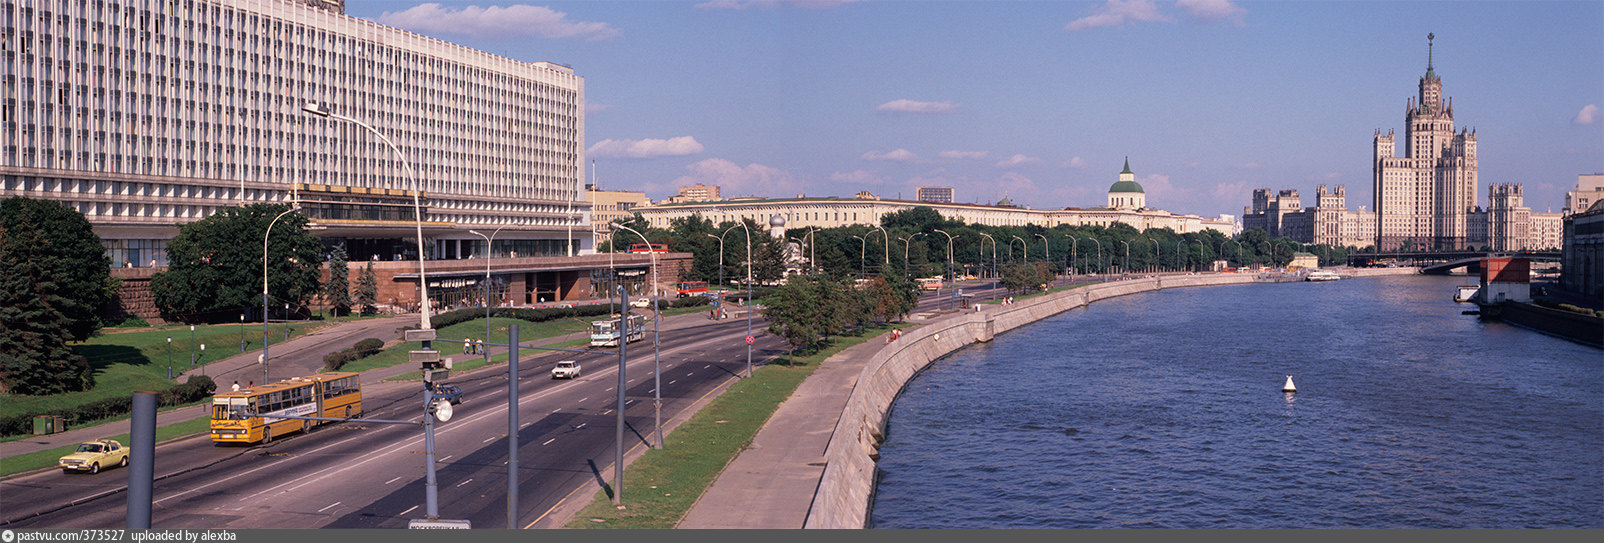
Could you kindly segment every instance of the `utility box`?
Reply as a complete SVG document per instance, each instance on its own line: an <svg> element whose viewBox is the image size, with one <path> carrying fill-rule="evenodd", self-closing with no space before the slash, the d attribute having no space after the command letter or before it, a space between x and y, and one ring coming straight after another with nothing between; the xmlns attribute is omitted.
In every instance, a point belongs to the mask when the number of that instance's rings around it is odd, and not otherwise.
<svg viewBox="0 0 1604 543"><path fill-rule="evenodd" d="M38 415L33 418L33 435L43 435L64 432L65 428L64 417L51 415Z"/></svg>

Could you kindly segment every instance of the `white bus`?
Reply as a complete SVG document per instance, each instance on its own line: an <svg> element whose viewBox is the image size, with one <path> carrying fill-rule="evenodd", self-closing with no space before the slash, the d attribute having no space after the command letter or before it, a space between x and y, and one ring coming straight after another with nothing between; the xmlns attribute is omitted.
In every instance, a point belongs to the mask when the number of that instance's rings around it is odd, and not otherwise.
<svg viewBox="0 0 1604 543"><path fill-rule="evenodd" d="M618 318L615 316L611 318L591 322L590 347L613 347L619 344ZM626 341L633 342L644 339L646 331L644 315L630 313L627 317L627 326Z"/></svg>

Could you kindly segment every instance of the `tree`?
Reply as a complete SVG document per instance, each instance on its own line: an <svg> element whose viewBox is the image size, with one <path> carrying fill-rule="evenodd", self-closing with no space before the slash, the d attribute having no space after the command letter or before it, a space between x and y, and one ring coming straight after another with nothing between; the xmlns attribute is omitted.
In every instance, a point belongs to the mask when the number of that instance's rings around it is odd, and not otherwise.
<svg viewBox="0 0 1604 543"><path fill-rule="evenodd" d="M63 314L67 341L82 341L94 335L102 325L97 311L115 298L116 283L110 276L110 260L101 241L83 215L55 202L13 196L0 203L0 237L11 238L9 245L14 255L26 255L38 269L40 278L49 279L30 286L47 299L44 303Z"/></svg>
<svg viewBox="0 0 1604 543"><path fill-rule="evenodd" d="M768 331L786 340L793 350L806 352L823 337L831 333L833 307L831 283L826 278L810 276L794 276L779 288L763 310L763 316L770 322Z"/></svg>
<svg viewBox="0 0 1604 543"><path fill-rule="evenodd" d="M352 305L352 298L350 293L348 257L344 242L333 246L329 263L330 278L324 289L325 298L333 310L335 316L348 313Z"/></svg>
<svg viewBox="0 0 1604 543"><path fill-rule="evenodd" d="M204 318L204 313L261 306L262 262L262 241L269 225L287 207L273 204L255 204L241 207L228 207L207 218L181 226L179 234L168 244L169 270L152 276L151 292L159 308L169 316L191 320ZM267 237L268 293L276 302L302 306L320 291L319 278L321 260L319 242L306 231L307 218L299 213L289 213L273 224L273 235Z"/></svg>
<svg viewBox="0 0 1604 543"><path fill-rule="evenodd" d="M86 390L93 386L93 375L87 361L67 347L74 323L62 306L71 304L59 294L60 284L67 278L49 274L47 265L55 258L39 248L47 243L43 231L0 221L0 390L26 395L43 395Z"/></svg>
<svg viewBox="0 0 1604 543"><path fill-rule="evenodd" d="M896 277L886 278L876 277L868 280L863 287L868 303L869 313L873 318L882 322L889 322L900 319L916 306L918 293L912 282Z"/></svg>
<svg viewBox="0 0 1604 543"><path fill-rule="evenodd" d="M1051 278L1051 272L1046 265L1040 262L1029 263L1019 262L1002 267L1000 281L1003 286L1011 291L1024 292L1048 282Z"/></svg>
<svg viewBox="0 0 1604 543"><path fill-rule="evenodd" d="M362 314L371 314L376 311L377 295L377 283L372 262L368 261L364 269L358 276L355 301L361 308Z"/></svg>

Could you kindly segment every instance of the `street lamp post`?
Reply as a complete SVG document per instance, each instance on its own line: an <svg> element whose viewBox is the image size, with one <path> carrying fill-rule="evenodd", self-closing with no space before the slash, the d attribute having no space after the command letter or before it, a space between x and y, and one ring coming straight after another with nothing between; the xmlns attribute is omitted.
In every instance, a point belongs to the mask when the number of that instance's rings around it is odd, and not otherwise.
<svg viewBox="0 0 1604 543"><path fill-rule="evenodd" d="M865 263L866 251L866 238L855 235L851 235L850 237L860 240L860 279L866 278L866 267Z"/></svg>
<svg viewBox="0 0 1604 543"><path fill-rule="evenodd" d="M1128 259L1129 261L1129 243L1124 240L1119 240L1125 247L1125 255L1124 262L1122 266L1122 274L1129 274Z"/></svg>
<svg viewBox="0 0 1604 543"><path fill-rule="evenodd" d="M1032 234L1043 239L1044 245L1044 262L1050 262L1050 246L1046 236L1039 234Z"/></svg>
<svg viewBox="0 0 1604 543"><path fill-rule="evenodd" d="M1106 268L1102 259L1101 254L1100 240L1095 237L1089 237L1095 244L1097 252L1096 253L1098 273L1106 274Z"/></svg>
<svg viewBox="0 0 1604 543"><path fill-rule="evenodd" d="M171 380L173 378L172 371L172 349L171 345L172 341L172 337L170 335L166 337L167 347L167 379Z"/></svg>
<svg viewBox="0 0 1604 543"><path fill-rule="evenodd" d="M664 448L661 419L661 399L660 390L661 386L660 371L660 305L658 301L658 284L656 251L650 251L652 274L651 284L652 297L654 333L653 341L654 347L654 405L656 436L656 448L660 449ZM635 234L642 239L644 243L650 246L650 241L641 233L625 225L614 221L613 225ZM620 343L627 341L621 336Z"/></svg>
<svg viewBox="0 0 1604 543"><path fill-rule="evenodd" d="M904 270L905 278L911 278L911 272L909 262L909 251L912 239L925 234L921 232L919 233L915 233L905 238L899 236L899 240L904 241L905 246L904 257Z"/></svg>
<svg viewBox="0 0 1604 543"><path fill-rule="evenodd" d="M990 240L992 245L992 276L996 277L996 246L994 238L986 233L982 232L978 234L989 240ZM983 242L980 250L984 250L985 245Z"/></svg>
<svg viewBox="0 0 1604 543"><path fill-rule="evenodd" d="M1028 263L1028 243L1022 238L1016 235L1011 235L1012 239L1021 241L1022 247L1022 257L1024 262Z"/></svg>
<svg viewBox="0 0 1604 543"><path fill-rule="evenodd" d="M1207 244L1201 238L1199 241L1200 247L1200 262L1198 271L1204 271L1203 268L1207 265L1209 261L1207 257Z"/></svg>
<svg viewBox="0 0 1604 543"><path fill-rule="evenodd" d="M747 319L747 337L752 337L752 311L755 304L752 294L753 290L751 240L750 229L743 220L739 225L746 233L747 278L746 313ZM752 366L752 344L747 342L747 377L751 377L753 373Z"/></svg>
<svg viewBox="0 0 1604 543"><path fill-rule="evenodd" d="M885 249L883 257L883 265L881 273L881 276L884 277L889 267L889 254L890 250L889 241L889 236L883 227L877 225L874 227L882 232L885 245L884 249Z"/></svg>
<svg viewBox="0 0 1604 543"><path fill-rule="evenodd" d="M264 374L264 384L271 382L269 378L269 356L268 352L269 344L268 314L270 297L269 299L267 272L268 271L267 250L268 239L274 224L281 218L288 214L300 210L299 203L281 213L272 220L264 232L263 247L263 280L262 284L263 318L263 352L261 358Z"/></svg>
<svg viewBox="0 0 1604 543"><path fill-rule="evenodd" d="M421 183L411 165L391 140L381 132L355 118L333 113L322 103L306 103L302 110L315 116L337 119L355 124L373 133L389 146L404 169L413 186L413 204L415 215L415 230L418 252L420 303L420 330L432 330L430 320L430 299L428 295L425 263L425 247L421 227L421 210L420 195L422 190ZM425 442L424 460L426 468L425 497L425 513L428 519L438 519L438 490L435 467L433 414L426 413L423 419ZM425 408L433 403L433 381L425 380L424 399ZM423 340L422 351L432 351L432 340Z"/></svg>
<svg viewBox="0 0 1604 543"><path fill-rule="evenodd" d="M949 276L948 280L949 282L954 280L952 276L954 263L953 262L953 241L954 237L945 231L938 229L933 229L934 232L941 233L948 238L947 250L949 263L947 270Z"/></svg>
<svg viewBox="0 0 1604 543"><path fill-rule="evenodd" d="M719 240L719 275L718 284L721 289L723 286L723 258L724 254L723 242L723 238L706 232L704 235Z"/></svg>
<svg viewBox="0 0 1604 543"><path fill-rule="evenodd" d="M1073 277L1076 273L1075 267L1077 263L1078 251L1076 246L1078 245L1078 240L1075 236L1068 234L1064 234L1072 240L1072 254L1069 263L1069 272L1072 277L1073 282Z"/></svg>
<svg viewBox="0 0 1604 543"><path fill-rule="evenodd" d="M491 294L490 290L491 278L491 266L493 239L505 226L497 228L489 237L474 230L467 231L486 240L486 252L485 281L484 292L486 329L484 341L489 342L491 333ZM488 365L490 357L489 349L485 349L483 354ZM509 354L512 352L509 345Z"/></svg>

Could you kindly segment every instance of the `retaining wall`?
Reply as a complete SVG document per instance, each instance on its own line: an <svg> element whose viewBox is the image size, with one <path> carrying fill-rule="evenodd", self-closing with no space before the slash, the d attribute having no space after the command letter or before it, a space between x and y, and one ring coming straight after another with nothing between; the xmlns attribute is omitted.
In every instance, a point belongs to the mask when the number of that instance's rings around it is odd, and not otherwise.
<svg viewBox="0 0 1604 543"><path fill-rule="evenodd" d="M997 334L1096 301L1117 296L1169 288L1257 283L1256 274L1240 273L1157 277L1095 284L1023 300L1011 305L981 304L980 310L958 313L914 329L872 357L857 380L825 452L826 465L804 527L823 529L856 529L865 527L874 488L879 445L883 442L890 406L909 380L935 360L974 342L988 342ZM1369 270L1348 276L1418 274L1416 267Z"/></svg>

